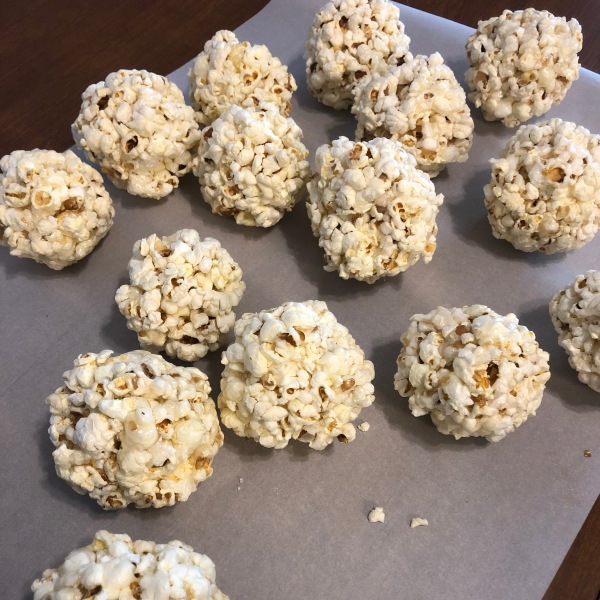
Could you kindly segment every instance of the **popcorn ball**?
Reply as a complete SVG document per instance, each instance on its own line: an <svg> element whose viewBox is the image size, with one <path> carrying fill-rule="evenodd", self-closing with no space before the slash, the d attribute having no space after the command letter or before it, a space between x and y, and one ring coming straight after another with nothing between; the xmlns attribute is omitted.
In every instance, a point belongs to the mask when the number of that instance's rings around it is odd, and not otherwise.
<svg viewBox="0 0 600 600"><path fill-rule="evenodd" d="M397 360L398 371L395 377L395 388L401 395L409 398L409 407L415 417L430 414L433 422L440 432L453 435L457 439L464 437L484 437L491 442L499 441L534 414L541 403L543 392L550 375L548 364L549 354L540 349L533 332L519 324L515 314L503 316L482 305L448 309L439 307L426 315L418 314L413 316L408 330L401 338L403 347Z"/></svg>
<svg viewBox="0 0 600 600"><path fill-rule="evenodd" d="M297 89L295 80L278 58L272 56L267 47L263 45L252 45L248 42L239 42L235 34L227 30L220 30L204 45L204 51L199 54L188 74L189 84L189 95L199 123L208 125L223 114L231 105L238 105L245 108L253 107L265 102L274 104L283 115L287 116L292 109L291 100L292 93Z"/></svg>
<svg viewBox="0 0 600 600"><path fill-rule="evenodd" d="M481 107L486 120L500 120L508 127L514 127L535 116L540 116L562 101L572 82L578 79L579 71L578 53L582 47L581 27L576 19L567 20L563 17L556 17L548 12L529 9L515 11L505 10L501 16L479 22L477 30L469 37L466 47L470 67L464 76L471 91L469 98L477 108Z"/></svg>
<svg viewBox="0 0 600 600"><path fill-rule="evenodd" d="M133 256L129 263L130 285L123 285L117 290L115 298L121 312L127 319L127 327L136 332L141 347L152 352L165 351L168 356L188 361L194 361L221 346L235 321L234 307L238 305L245 290L241 269L217 240L210 238L201 240L198 232L192 229L183 229L170 236L160 237L154 234L135 243Z"/></svg>
<svg viewBox="0 0 600 600"><path fill-rule="evenodd" d="M223 354L224 368L218 402L222 423L241 437L251 437L265 447L284 448L291 438L307 442L312 449L322 450L336 438L344 443L354 440L356 433L352 423L364 407L370 406L374 399L374 388L370 381L374 378L374 368L345 327L339 324L324 302L308 301L302 303L288 302L275 309L243 315L235 324L236 341Z"/></svg>
<svg viewBox="0 0 600 600"><path fill-rule="evenodd" d="M111 198L104 187L102 177L95 169L84 163L70 149L63 153L38 149L31 151L15 151L0 160L0 244L9 247L11 255L30 258L55 270L60 270L86 257L105 236L113 223L114 211Z"/></svg>
<svg viewBox="0 0 600 600"><path fill-rule="evenodd" d="M82 103L79 115L72 126L73 137L78 147L83 150L90 161L98 163L116 187L126 189L130 194L156 199L166 196L179 185L179 178L191 170L192 154L195 153L200 134L199 128L194 118L194 110L185 104L184 96L177 86L164 77L145 71L121 70L108 75L105 81L89 86L82 95Z"/></svg>
<svg viewBox="0 0 600 600"><path fill-rule="evenodd" d="M416 159L404 150L399 142L378 138L366 143L355 143L343 137L328 145L323 145L318 149L316 157L317 178L308 184L310 197L307 207L313 231L325 253L327 271L337 270L343 279L353 278L371 283L382 277L395 275L406 270L422 257L425 263L430 262L436 247L437 226L435 220L444 195L436 195L434 186L427 174L416 168Z"/></svg>
<svg viewBox="0 0 600 600"><path fill-rule="evenodd" d="M419 55L399 66L390 67L384 74L376 73L357 88L352 111L358 122L356 140L384 137L400 141L406 150L416 158L418 167L434 177L450 162L466 162L472 143L474 125L466 99L465 92L458 83L451 68L444 64L441 54L435 53L428 57Z"/></svg>
<svg viewBox="0 0 600 600"><path fill-rule="evenodd" d="M194 552L193 548L177 540L164 544L141 540L132 541L128 535L111 533L102 530L97 532L91 545L72 551L59 568L45 570L41 578L32 583L33 600L76 600L90 598L101 600L166 600L170 599L185 600L229 600L217 587L215 565L208 556Z"/></svg>
<svg viewBox="0 0 600 600"><path fill-rule="evenodd" d="M64 385L46 399L51 411L49 435L56 448L53 454L57 474L80 494L87 494L105 509L117 509L132 504L139 508L171 506L178 501L186 501L197 485L212 474L211 462L223 442L214 402L209 396L210 386L206 375L196 368L174 366L159 356L140 350L112 357L112 351L105 350L97 354L89 353L78 357L74 362L74 368L63 374Z"/></svg>
<svg viewBox="0 0 600 600"><path fill-rule="evenodd" d="M202 194L215 213L225 216L234 216L238 224L252 226L269 227L277 223L295 204L304 193L306 182L311 173L307 159L308 151L302 142L302 132L293 120L284 116L271 104L261 104L261 107L244 108L234 105L202 132L202 140L194 167L194 174L199 177Z"/></svg>
<svg viewBox="0 0 600 600"><path fill-rule="evenodd" d="M408 50L410 40L404 33L404 25L399 19L399 9L387 0L332 0L317 13L308 34L305 44L305 53L307 81L309 92L324 104L339 110L351 107L355 87L367 76L385 71L389 65L401 64L404 59L412 58Z"/></svg>
<svg viewBox="0 0 600 600"><path fill-rule="evenodd" d="M577 371L579 380L589 386L596 392L600 391L600 271L592 271L578 276L572 284L567 286L555 295L550 303L550 314L555 328L559 336L559 344L566 350L571 367Z"/></svg>
<svg viewBox="0 0 600 600"><path fill-rule="evenodd" d="M600 224L600 138L581 126L555 118L545 122L522 126L501 153L499 159L492 160L492 180L484 189L486 207L494 236L509 241L516 248L526 252L539 251L551 254L581 247L594 237Z"/></svg>

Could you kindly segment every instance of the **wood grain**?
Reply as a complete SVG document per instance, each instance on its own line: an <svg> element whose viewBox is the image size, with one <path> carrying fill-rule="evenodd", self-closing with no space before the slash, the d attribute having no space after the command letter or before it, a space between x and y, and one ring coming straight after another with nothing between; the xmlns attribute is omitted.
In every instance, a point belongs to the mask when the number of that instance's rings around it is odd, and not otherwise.
<svg viewBox="0 0 600 600"><path fill-rule="evenodd" d="M78 113L81 92L91 83L102 80L108 72L123 68L145 69L166 75L195 56L217 29L234 29L267 5L267 0L107 0L101 3L61 0L57 2L30 0L25 2L2 3L0 10L0 56L7 57L0 75L0 156L17 149L45 148L63 150L72 145L70 125ZM478 21L500 14L505 7L513 10L530 6L579 20L583 27L584 45L580 56L583 67L600 72L600 36L595 35L600 26L600 2L596 0L573 0L569 3L558 0L528 0L526 4L512 0L404 0L407 5L474 27ZM543 600L595 600L600 597L600 498L594 506Z"/></svg>

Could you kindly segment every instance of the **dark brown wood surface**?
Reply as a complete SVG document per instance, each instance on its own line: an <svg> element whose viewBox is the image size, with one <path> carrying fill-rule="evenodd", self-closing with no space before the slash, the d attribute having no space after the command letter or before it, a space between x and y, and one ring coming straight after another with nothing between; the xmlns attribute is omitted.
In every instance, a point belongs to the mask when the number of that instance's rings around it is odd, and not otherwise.
<svg viewBox="0 0 600 600"><path fill-rule="evenodd" d="M217 29L235 29L267 4L267 0L108 0L98 3L75 0L29 0L21 2L0 2L0 55L4 59L0 79L0 156L17 149L45 148L63 150L72 145L70 126L78 112L81 92L91 83L102 80L108 72L121 68L141 68L166 75L195 56ZM583 25L584 46L580 56L584 67L600 73L600 0L528 0L526 4L511 0L408 0L405 4L475 27L478 21L499 14L506 8L514 10L531 6L578 19ZM588 517L543 600L598 600L600 592L600 498Z"/></svg>

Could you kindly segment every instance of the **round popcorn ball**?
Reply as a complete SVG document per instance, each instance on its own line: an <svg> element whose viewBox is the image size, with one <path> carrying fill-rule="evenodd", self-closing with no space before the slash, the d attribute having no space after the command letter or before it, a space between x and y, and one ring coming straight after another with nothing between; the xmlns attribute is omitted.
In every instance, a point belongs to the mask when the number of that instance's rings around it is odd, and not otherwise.
<svg viewBox="0 0 600 600"><path fill-rule="evenodd" d="M72 551L58 569L48 569L32 584L33 600L72 600L88 598L107 600L115 599L148 600L152 599L205 600L229 600L217 587L215 565L208 556L194 552L193 548L177 540L164 544L141 540L132 541L127 534L114 534L102 529L95 534L93 542L88 546Z"/></svg>
<svg viewBox="0 0 600 600"><path fill-rule="evenodd" d="M430 262L436 247L437 226L435 220L443 198L442 194L436 195L434 186L427 174L416 168L416 159L404 150L400 143L382 138L364 143L355 143L343 137L328 145L323 145L318 149L316 157L317 178L308 184L310 197L307 207L313 231L325 253L327 271L337 270L343 279L353 278L371 283L382 277L395 275L406 270L422 257L425 263Z"/></svg>
<svg viewBox="0 0 600 600"><path fill-rule="evenodd" d="M186 501L197 485L212 474L211 462L223 442L214 402L209 396L210 386L206 375L197 368L172 365L159 356L140 350L112 357L112 350L105 350L97 354L89 353L78 357L74 362L74 368L63 374L64 385L46 399L51 411L49 435L56 448L53 454L57 474L80 494L87 494L105 509L117 509L133 504L138 508L171 506L178 501Z"/></svg>
<svg viewBox="0 0 600 600"><path fill-rule="evenodd" d="M566 350L571 367L577 371L579 380L589 386L596 392L600 391L600 271L592 270L578 276L572 284L567 286L555 295L550 303L550 314L555 328L559 336L559 344Z"/></svg>
<svg viewBox="0 0 600 600"><path fill-rule="evenodd" d="M235 324L236 341L223 354L224 368L218 402L222 423L241 437L251 437L265 447L285 448L291 438L307 442L312 449L322 450L336 438L344 443L354 440L356 432L352 423L364 407L370 406L374 400L372 380L374 376L374 365L364 358L364 354L346 328L339 323L323 301L309 301L301 303L288 302L275 309L245 314Z"/></svg>
<svg viewBox="0 0 600 600"><path fill-rule="evenodd" d="M192 156L195 152L200 135L199 127L194 118L194 110L185 104L184 96L178 87L164 77L145 71L120 70L107 76L106 81L91 85L83 92L80 113L72 127L73 136L78 148L82 149L90 161L98 163L116 187L126 189L130 194L156 199L166 196L179 185L179 177L191 170Z"/></svg>
<svg viewBox="0 0 600 600"><path fill-rule="evenodd" d="M113 224L114 210L110 196L104 187L102 177L95 169L84 163L70 149L63 153L38 149L31 151L15 151L0 160L0 245L9 246L11 255L30 258L55 270L60 270L86 257L104 237Z"/></svg>
<svg viewBox="0 0 600 600"><path fill-rule="evenodd" d="M403 347L397 360L398 371L395 377L395 388L401 395L409 398L409 407L415 417L430 414L433 422L441 433L453 435L457 439L464 437L484 437L491 442L499 441L534 414L541 403L543 392L550 375L548 364L549 354L540 349L533 332L519 324L515 314L501 316L482 304L450 309L439 307L426 315L418 314L413 316L408 330L401 338Z"/></svg>
<svg viewBox="0 0 600 600"><path fill-rule="evenodd" d="M391 67L384 73L374 75L357 88L352 110L358 121L356 140L384 137L400 141L408 152L416 158L418 167L434 177L450 162L466 162L472 143L474 125L466 99L465 92L458 83L451 68L444 64L441 54L435 53L428 57L419 55L399 66Z"/></svg>
<svg viewBox="0 0 600 600"><path fill-rule="evenodd" d="M303 133L293 120L284 116L271 104L261 104L261 107L244 108L234 105L202 132L202 140L194 166L194 173L199 179L203 197L211 205L213 212L225 216L234 216L238 224L251 226L270 227L277 223L295 204L304 193L306 183L311 173L307 159L308 151L302 142Z"/></svg>
<svg viewBox="0 0 600 600"><path fill-rule="evenodd" d="M404 34L404 25L399 19L399 9L387 0L332 0L317 13L308 34L305 46L306 69L308 89L319 101L338 110L351 107L354 89L364 77L385 71L389 65L401 64L403 60L413 57L408 52L410 39Z"/></svg>
<svg viewBox="0 0 600 600"><path fill-rule="evenodd" d="M499 159L492 160L492 180L484 189L486 207L494 236L508 241L518 249L528 252L539 251L549 254L579 248L594 237L600 224L600 137L592 134L585 128L555 118L545 122L522 126L501 153Z"/></svg>
<svg viewBox="0 0 600 600"><path fill-rule="evenodd" d="M477 30L469 37L466 47L470 67L464 76L471 91L469 98L477 108L481 107L485 120L500 120L508 127L514 127L535 116L541 116L553 106L560 103L573 82L578 79L579 73L578 53L582 47L581 27L576 19L567 20L563 17L556 17L548 12L529 9L515 11L505 10L501 16L479 22Z"/></svg>
<svg viewBox="0 0 600 600"><path fill-rule="evenodd" d="M134 254L129 263L130 285L123 285L116 292L115 299L121 312L127 319L127 328L137 332L141 347L152 352L165 351L168 356L188 361L194 361L221 346L235 321L234 307L239 304L246 287L242 279L242 270L218 241L212 238L201 240L198 232L192 229L185 229L161 238L154 234L136 242L133 249Z"/></svg>
<svg viewBox="0 0 600 600"><path fill-rule="evenodd" d="M189 85L189 97L196 112L196 118L199 123L209 125L234 104L246 108L253 107L265 102L274 104L283 115L287 116L292 109L291 100L292 93L297 89L295 80L278 58L273 56L265 45L251 45L248 41L240 42L232 31L220 30L205 45L203 51L197 57L188 73Z"/></svg>

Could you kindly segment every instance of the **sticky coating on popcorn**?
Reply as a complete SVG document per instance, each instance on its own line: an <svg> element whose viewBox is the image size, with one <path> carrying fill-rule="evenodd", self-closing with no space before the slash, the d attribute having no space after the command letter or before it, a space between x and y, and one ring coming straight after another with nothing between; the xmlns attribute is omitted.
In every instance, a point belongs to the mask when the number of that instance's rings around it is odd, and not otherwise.
<svg viewBox="0 0 600 600"><path fill-rule="evenodd" d="M189 86L189 96L196 113L196 120L203 125L209 125L224 113L233 105L249 108L265 103L272 103L286 117L292 109L291 97L297 86L294 78L277 57L273 57L265 45L251 45L248 41L240 42L232 31L220 30L205 45L203 51L196 58L188 74Z"/></svg>
<svg viewBox="0 0 600 600"><path fill-rule="evenodd" d="M214 212L223 216L233 216L238 224L262 227L271 227L281 219L286 211L290 211L305 192L307 181L311 174L308 158L308 151L302 142L302 131L291 118L284 117L273 104L262 104L258 107L244 108L234 105L202 132L202 138L194 168L194 174L199 178L202 195L211 206Z"/></svg>
<svg viewBox="0 0 600 600"><path fill-rule="evenodd" d="M356 89L352 111L358 122L355 139L362 140L384 137L401 142L405 149L415 157L420 168L434 178L449 163L466 161L472 144L474 126L464 91L457 81L453 71L445 64L439 52L428 56L418 55L398 66L389 67L387 71L365 78Z"/></svg>
<svg viewBox="0 0 600 600"><path fill-rule="evenodd" d="M479 21L477 30L469 37L466 47L470 68L464 76L471 91L469 98L477 108L481 107L485 120L500 120L508 127L514 127L531 118L543 115L554 105L559 104L572 84L579 76L578 52L582 49L582 36L581 27L577 20L557 17L548 12L529 9L515 11L505 10L501 16L484 21Z"/></svg>
<svg viewBox="0 0 600 600"><path fill-rule="evenodd" d="M336 438L343 443L355 440L356 432L353 423L363 408L371 405L374 399L374 368L346 328L337 321L323 301L288 302L275 309L245 314L235 324L236 341L223 354L224 368L218 402L222 423L241 437L249 437L270 448L284 448L292 438L305 442L313 449L322 450Z"/></svg>
<svg viewBox="0 0 600 600"><path fill-rule="evenodd" d="M106 235L113 223L114 211L111 198L104 187L101 175L90 166L84 163L70 150L60 153L54 151L37 149L30 151L15 151L0 160L0 244L9 247L12 255L32 259L55 270L60 270L86 257Z"/></svg>
<svg viewBox="0 0 600 600"><path fill-rule="evenodd" d="M338 110L348 108L352 105L354 89L365 77L377 73L383 73L389 65L397 65L413 57L408 51L410 40L404 33L404 25L399 19L399 9L387 0L332 0L318 12L307 35L305 55L307 82L309 92L321 102Z"/></svg>
<svg viewBox="0 0 600 600"><path fill-rule="evenodd" d="M209 557L195 552L192 547L176 540L163 544L142 540L132 541L127 534L113 534L101 529L95 534L93 542L88 546L72 551L58 569L48 569L32 584L33 600L80 600L86 598L94 598L99 600L128 599L229 600L217 587L215 565Z"/></svg>
<svg viewBox="0 0 600 600"><path fill-rule="evenodd" d="M443 194L437 194L429 176L417 168L415 157L406 152L399 142L381 138L366 142L353 142L343 137L319 148L316 155L316 175L308 185L310 196L307 206L313 232L325 252L326 271L337 271L343 279L353 278L371 283L382 277L397 275L412 266L422 257L424 263L430 263L436 247L436 217L443 200Z"/></svg>
<svg viewBox="0 0 600 600"><path fill-rule="evenodd" d="M533 332L519 324L515 314L501 316L482 304L450 309L439 307L426 315L417 314L412 317L408 331L401 338L403 347L397 360L398 370L395 376L395 387L401 396L408 397L412 414L417 417L430 414L433 422L441 433L453 435L457 439L464 437L483 437L492 442L499 441L534 414L541 402L545 385L549 378L548 353L540 349Z"/></svg>
<svg viewBox="0 0 600 600"><path fill-rule="evenodd" d="M183 229L169 236L159 237L154 234L135 243L133 256L129 263L130 284L121 286L114 295L120 311L127 319L127 327L138 333L138 339L141 347L152 352L165 351L168 356L188 361L194 361L221 346L235 322L234 308L239 304L246 287L242 279L242 270L219 241L212 238L201 239L197 231L190 229Z"/></svg>
<svg viewBox="0 0 600 600"><path fill-rule="evenodd" d="M46 399L51 411L49 434L56 449L53 454L57 474L80 494L87 494L106 510L123 508L130 504L138 508L170 506L179 501L186 501L199 484L212 474L211 462L223 442L214 402L209 396L210 386L206 375L197 368L174 366L159 356L140 350L113 356L110 349L97 354L89 353L78 357L74 362L74 368L63 373L64 384Z"/></svg>
<svg viewBox="0 0 600 600"><path fill-rule="evenodd" d="M89 86L82 95L82 103L79 115L72 126L72 133L77 146L84 151L88 160L98 163L116 187L124 189L133 195L156 199L162 198L178 187L179 178L191 170L192 156L195 152L200 135L199 127L194 118L194 110L185 104L183 93L176 85L162 76L142 70L121 70L108 75L106 80Z"/></svg>
<svg viewBox="0 0 600 600"><path fill-rule="evenodd" d="M518 249L528 252L539 251L549 254L580 248L594 237L600 224L600 137L573 123L556 118L541 123L522 126L501 153L499 159L492 159L492 180L484 189L486 207L494 236L508 241Z"/></svg>
<svg viewBox="0 0 600 600"><path fill-rule="evenodd" d="M552 298L549 308L554 327L559 335L559 344L567 352L570 366L577 371L579 380L587 385L595 391L600 393L600 271L591 270L577 277L573 283L567 286Z"/></svg>

